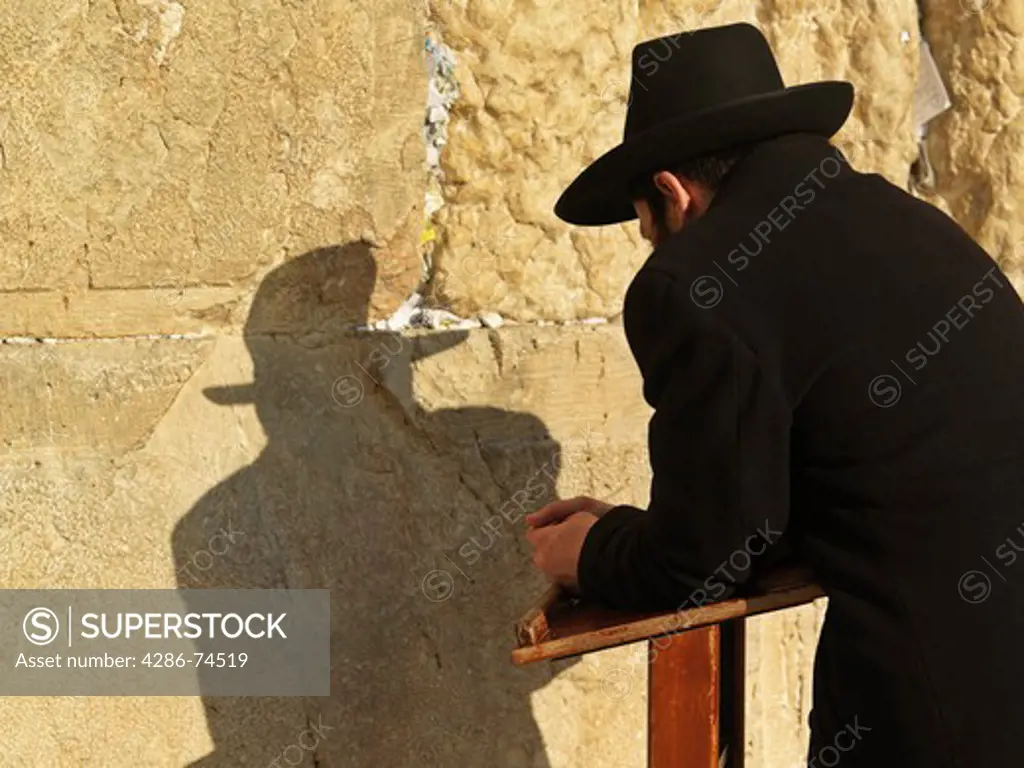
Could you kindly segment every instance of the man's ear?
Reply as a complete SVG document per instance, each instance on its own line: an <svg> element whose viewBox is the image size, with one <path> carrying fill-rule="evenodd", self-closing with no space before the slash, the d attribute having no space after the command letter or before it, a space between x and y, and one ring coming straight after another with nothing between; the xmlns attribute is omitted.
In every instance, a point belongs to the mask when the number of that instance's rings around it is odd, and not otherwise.
<svg viewBox="0 0 1024 768"><path fill-rule="evenodd" d="M686 220L690 219L697 213L695 209L697 188L695 184L687 179L683 179L668 171L660 171L654 177L654 184L665 198L665 221L669 228L670 232L678 231Z"/></svg>
<svg viewBox="0 0 1024 768"><path fill-rule="evenodd" d="M675 194L677 190L681 188L681 179L674 174L668 171L659 171L654 175L653 180L655 185L666 197L670 197Z"/></svg>

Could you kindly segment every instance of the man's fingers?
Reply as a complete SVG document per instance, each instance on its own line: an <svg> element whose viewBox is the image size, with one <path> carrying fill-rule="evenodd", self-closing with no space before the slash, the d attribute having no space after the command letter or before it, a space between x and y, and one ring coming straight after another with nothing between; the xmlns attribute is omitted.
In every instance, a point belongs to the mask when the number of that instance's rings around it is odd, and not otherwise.
<svg viewBox="0 0 1024 768"><path fill-rule="evenodd" d="M559 522L569 516L587 508L595 501L589 497L581 496L550 503L539 510L526 516L527 524L535 528Z"/></svg>

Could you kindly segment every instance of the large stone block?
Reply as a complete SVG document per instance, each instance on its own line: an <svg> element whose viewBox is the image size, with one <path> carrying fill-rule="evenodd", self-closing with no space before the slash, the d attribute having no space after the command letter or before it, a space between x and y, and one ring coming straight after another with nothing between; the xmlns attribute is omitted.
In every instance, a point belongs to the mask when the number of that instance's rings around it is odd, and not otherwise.
<svg viewBox="0 0 1024 768"><path fill-rule="evenodd" d="M608 316L618 313L624 287L647 253L636 227L619 227L596 231L570 230L551 213L557 196L587 160L597 156L621 139L624 87L628 80L630 50L640 36L635 2L606 0L598 3L539 4L527 7L498 2L468 5L438 3L438 19L445 42L455 50L459 62L456 74L463 97L455 104L444 161L446 206L437 214L441 236L437 257L441 299L463 315L489 309L522 320Z"/></svg>
<svg viewBox="0 0 1024 768"><path fill-rule="evenodd" d="M926 199L948 211L1008 272L1018 290L1024 295L1024 6L1017 0L926 0L923 5L926 36L951 96L952 109L929 125L928 147L935 174L935 186Z"/></svg>
<svg viewBox="0 0 1024 768"><path fill-rule="evenodd" d="M134 340L117 343L0 344L0 396L5 412L0 456L12 452L25 453L42 448L98 455L119 453L146 442L150 431L183 385L200 365L211 341Z"/></svg>
<svg viewBox="0 0 1024 768"><path fill-rule="evenodd" d="M206 336L236 328L244 322L254 304L258 311L249 317L252 332L340 337L390 310L394 274L388 272L389 249L374 247L369 241L357 240L346 245L315 249L323 258L299 260L294 269L288 267L295 259L272 271L254 290L235 287L188 287L181 278L161 279L154 287L137 291L95 290L69 294L24 292L6 294L0 310L0 336L18 337L28 335L46 339L64 336L72 338L158 336ZM258 293L273 283L277 300L264 302ZM284 275L288 285L279 285ZM303 300L315 295L316 301Z"/></svg>
<svg viewBox="0 0 1024 768"><path fill-rule="evenodd" d="M279 0L234 5L207 1L184 4L167 0L83 2L17 0L0 8L0 35L10 43L0 64L5 90L0 106L0 282L4 290L26 289L78 293L91 289L234 285L243 296L263 269L290 254L333 243L366 238L383 251L375 304L386 317L422 279L418 242L426 182L421 128L426 100L422 8L396 0L374 3L297 5Z"/></svg>
<svg viewBox="0 0 1024 768"><path fill-rule="evenodd" d="M128 291L108 290L92 290L71 293L45 292L19 292L4 294L0 314L0 337L70 338L125 337L141 335L207 335L215 331L237 327L244 320L247 296L235 287L186 287L183 279L160 279L154 288Z"/></svg>

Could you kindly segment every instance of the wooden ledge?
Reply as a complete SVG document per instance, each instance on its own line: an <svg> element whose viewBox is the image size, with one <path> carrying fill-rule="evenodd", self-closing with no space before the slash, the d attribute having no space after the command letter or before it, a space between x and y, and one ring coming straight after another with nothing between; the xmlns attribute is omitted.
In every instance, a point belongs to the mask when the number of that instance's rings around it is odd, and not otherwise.
<svg viewBox="0 0 1024 768"><path fill-rule="evenodd" d="M574 656L650 638L673 634L730 620L805 604L825 595L806 570L787 568L772 573L741 595L727 600L689 609L656 613L643 613L615 611L589 604L554 587L550 588L516 625L517 647L512 653L512 663L519 665Z"/></svg>

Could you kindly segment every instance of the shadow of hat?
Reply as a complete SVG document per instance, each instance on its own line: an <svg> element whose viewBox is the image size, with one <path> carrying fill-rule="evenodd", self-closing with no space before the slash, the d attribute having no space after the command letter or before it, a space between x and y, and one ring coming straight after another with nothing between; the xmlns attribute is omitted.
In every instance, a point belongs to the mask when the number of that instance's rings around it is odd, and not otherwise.
<svg viewBox="0 0 1024 768"><path fill-rule="evenodd" d="M395 338L398 332L371 330L354 334L352 328L366 324L376 278L376 264L373 245L363 240L344 245L317 249L301 255L272 270L264 279L255 294L242 335L252 353L254 340L282 336L295 339L311 339L321 345L332 340L380 337L382 343ZM450 330L411 337L407 361L410 365L458 345L468 337L467 330ZM202 391L211 402L223 405L250 404L256 402L257 381L245 384L210 387ZM259 361L253 353L257 367L255 379L260 379Z"/></svg>

